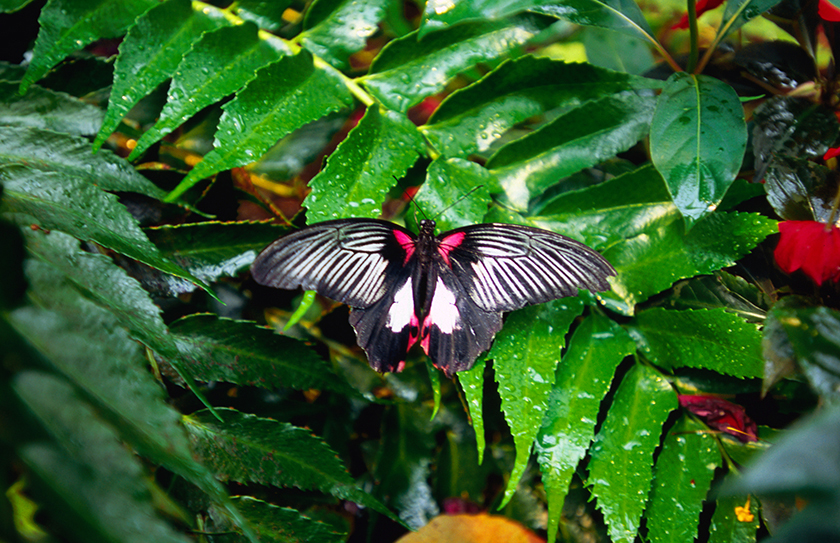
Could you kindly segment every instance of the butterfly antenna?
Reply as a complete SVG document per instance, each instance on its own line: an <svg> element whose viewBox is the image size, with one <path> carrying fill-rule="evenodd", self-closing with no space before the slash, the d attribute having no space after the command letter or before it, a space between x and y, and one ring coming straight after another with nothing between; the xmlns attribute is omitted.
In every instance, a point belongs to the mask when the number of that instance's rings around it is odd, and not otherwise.
<svg viewBox="0 0 840 543"><path fill-rule="evenodd" d="M460 197L454 202L439 212L436 216L440 216L448 210L452 208L465 199L474 192L479 189L483 187L483 184L474 187Z"/></svg>

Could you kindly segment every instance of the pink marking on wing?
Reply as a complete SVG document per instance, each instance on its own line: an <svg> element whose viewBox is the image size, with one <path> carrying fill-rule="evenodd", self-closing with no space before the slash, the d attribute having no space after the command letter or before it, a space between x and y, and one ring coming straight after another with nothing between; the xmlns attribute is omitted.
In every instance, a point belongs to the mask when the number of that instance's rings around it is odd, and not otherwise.
<svg viewBox="0 0 840 543"><path fill-rule="evenodd" d="M405 250L406 254L404 261L405 265L411 257L415 249L415 243L413 239L408 235L406 233L399 230L394 230L394 235L401 247Z"/></svg>
<svg viewBox="0 0 840 543"><path fill-rule="evenodd" d="M430 318L427 316L424 320L423 324L420 330L420 335L421 339L420 341L420 345L424 352L428 355L429 351L430 336L429 331Z"/></svg>
<svg viewBox="0 0 840 543"><path fill-rule="evenodd" d="M442 239L437 249L447 265L451 268L449 256L450 252L461 245L465 236L465 232L458 232Z"/></svg>

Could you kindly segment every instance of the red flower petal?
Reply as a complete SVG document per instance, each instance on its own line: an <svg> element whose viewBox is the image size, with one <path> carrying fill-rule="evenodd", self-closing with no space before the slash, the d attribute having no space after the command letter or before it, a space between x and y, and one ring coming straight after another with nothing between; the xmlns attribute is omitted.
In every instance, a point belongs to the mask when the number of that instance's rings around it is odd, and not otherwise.
<svg viewBox="0 0 840 543"><path fill-rule="evenodd" d="M836 282L840 279L840 231L833 225L827 230L825 224L814 221L784 221L779 223L780 239L774 253L776 261L783 271L790 273L800 269L816 283L821 284L830 279Z"/></svg>
<svg viewBox="0 0 840 543"><path fill-rule="evenodd" d="M829 148L828 151L824 154L823 159L826 160L833 158L839 155L840 155L840 147L836 148Z"/></svg>
<svg viewBox="0 0 840 543"><path fill-rule="evenodd" d="M699 395L679 395L679 403L683 407L705 421L708 426L734 436L743 442L757 441L757 425L751 418L747 416L742 406L730 402L716 397Z"/></svg>
<svg viewBox="0 0 840 543"><path fill-rule="evenodd" d="M840 22L840 9L827 0L820 0L818 7L818 13L820 17L824 20L832 22Z"/></svg>
<svg viewBox="0 0 840 543"><path fill-rule="evenodd" d="M698 18L705 12L716 8L722 4L724 0L698 0L695 5L696 13ZM687 29L689 25L688 20L688 15L687 13L682 16L679 22L672 26L672 29ZM825 1L827 0L820 0Z"/></svg>

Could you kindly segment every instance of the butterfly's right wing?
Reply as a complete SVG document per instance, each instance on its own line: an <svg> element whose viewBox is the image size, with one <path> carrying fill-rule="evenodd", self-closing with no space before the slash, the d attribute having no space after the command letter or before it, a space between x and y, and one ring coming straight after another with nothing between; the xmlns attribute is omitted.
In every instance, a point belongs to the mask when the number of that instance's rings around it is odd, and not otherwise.
<svg viewBox="0 0 840 543"><path fill-rule="evenodd" d="M368 308L382 299L394 277L403 275L403 268L413 247L414 235L390 222L372 219L341 219L316 224L300 229L273 242L260 253L251 266L252 275L258 283L277 288L314 290L322 295L356 308ZM411 245L401 246L400 240Z"/></svg>

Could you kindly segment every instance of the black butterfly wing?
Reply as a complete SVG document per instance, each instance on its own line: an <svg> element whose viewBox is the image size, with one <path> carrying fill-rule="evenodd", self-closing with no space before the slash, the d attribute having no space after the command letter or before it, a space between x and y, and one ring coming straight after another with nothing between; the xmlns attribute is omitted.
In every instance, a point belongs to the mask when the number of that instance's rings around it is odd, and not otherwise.
<svg viewBox="0 0 840 543"><path fill-rule="evenodd" d="M402 228L389 222L372 219L341 219L316 224L296 231L277 240L263 250L251 266L252 277L260 284L285 289L304 288L356 308L367 308L379 302L387 292L390 278L401 273L409 252L401 243L409 244L412 251L414 235Z"/></svg>
<svg viewBox="0 0 840 543"><path fill-rule="evenodd" d="M532 304L542 303L559 298L577 295L579 288L603 292L610 288L606 278L615 274L614 268L599 254L585 245L569 238L549 231L524 226L488 223L464 227L444 233L437 238L439 251L451 268L453 273L477 307L484 311L511 311Z"/></svg>

